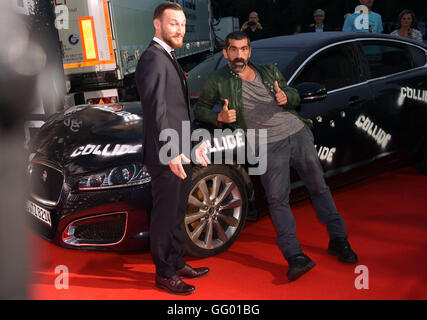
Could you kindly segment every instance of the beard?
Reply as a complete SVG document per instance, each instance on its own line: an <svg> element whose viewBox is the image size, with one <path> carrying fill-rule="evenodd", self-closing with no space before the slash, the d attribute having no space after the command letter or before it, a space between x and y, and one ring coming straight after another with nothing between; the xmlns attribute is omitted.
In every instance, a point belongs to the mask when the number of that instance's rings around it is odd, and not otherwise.
<svg viewBox="0 0 427 320"><path fill-rule="evenodd" d="M164 32L162 35L163 41L169 45L172 49L181 48L183 45L183 37L179 35L171 36L167 34Z"/></svg>
<svg viewBox="0 0 427 320"><path fill-rule="evenodd" d="M229 62L229 65L232 71L236 72L234 73L239 73L245 70L246 67L249 61L242 58L237 58L232 61ZM240 62L241 64L236 64Z"/></svg>

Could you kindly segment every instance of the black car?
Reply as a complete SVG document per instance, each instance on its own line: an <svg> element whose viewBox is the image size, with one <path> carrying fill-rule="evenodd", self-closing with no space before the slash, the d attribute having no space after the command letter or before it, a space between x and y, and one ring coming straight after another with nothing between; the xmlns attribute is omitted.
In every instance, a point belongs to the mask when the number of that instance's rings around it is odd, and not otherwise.
<svg viewBox="0 0 427 320"><path fill-rule="evenodd" d="M427 171L427 130L424 122L427 115L427 46L417 42L380 34L331 33L291 35L252 42L252 61L259 63L274 63L288 79L288 84L299 90L302 100L298 112L303 117L312 121L316 147L329 184L334 187L359 179L375 164L379 164L382 169L400 159L411 159L422 173ZM34 155L29 167L32 191L27 203L27 210L42 235L63 246L76 248L130 250L142 248L148 242L151 201L150 178L141 161L140 152L142 148L140 137L143 119L139 102L106 105L85 105L72 107L51 117L33 142ZM192 189L188 202L188 211L182 226L185 231L187 252L194 256L205 257L217 254L227 249L238 237L246 220L256 220L265 206L264 195L257 176L248 175L249 164L232 161L221 165L216 164L205 167L196 167L193 173ZM197 98L207 74L227 63L219 52L190 71L189 86L193 101ZM234 153L246 145L239 132L228 132L224 137L212 139L212 144L218 153L232 148ZM294 175L292 197L296 201L306 195L302 183Z"/></svg>

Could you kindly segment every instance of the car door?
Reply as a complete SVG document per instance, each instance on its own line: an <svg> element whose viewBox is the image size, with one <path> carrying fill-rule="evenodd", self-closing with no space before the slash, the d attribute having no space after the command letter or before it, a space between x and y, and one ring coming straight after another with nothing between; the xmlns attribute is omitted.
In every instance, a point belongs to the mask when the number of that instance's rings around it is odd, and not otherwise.
<svg viewBox="0 0 427 320"><path fill-rule="evenodd" d="M421 47L397 40L365 40L360 42L360 47L368 68L369 85L374 95L374 102L369 109L364 110L364 118L359 122L361 137L369 148L371 157L385 155L403 148L411 148L425 137L425 120L427 113L427 83L426 50Z"/></svg>
<svg viewBox="0 0 427 320"><path fill-rule="evenodd" d="M343 43L331 45L319 51L301 66L296 75L291 78L291 86L296 87L307 82L323 84L327 91L327 95L324 99L308 103L302 102L299 112L301 116L312 121L316 147L322 164L326 172L331 170L330 175L336 169L351 165L355 162L360 161L363 157L359 148L354 124L357 116L371 102L372 94L368 85L363 77L363 73L358 63L359 59L355 45L351 40Z"/></svg>

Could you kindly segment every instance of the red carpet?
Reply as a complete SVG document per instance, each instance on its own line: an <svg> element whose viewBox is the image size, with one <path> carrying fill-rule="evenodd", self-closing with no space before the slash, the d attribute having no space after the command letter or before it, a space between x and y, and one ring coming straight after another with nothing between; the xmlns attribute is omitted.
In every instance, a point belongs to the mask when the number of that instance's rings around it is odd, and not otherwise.
<svg viewBox="0 0 427 320"><path fill-rule="evenodd" d="M286 277L288 267L276 245L274 228L268 216L255 223L247 223L240 238L228 251L213 258L187 260L193 266L209 266L212 272L204 278L188 281L197 287L196 293L185 297L171 295L154 287L154 267L149 253L122 254L103 252L76 251L57 247L31 233L33 252L31 271L30 299L183 299L214 300L245 299L249 300L308 299L427 299L426 249L427 245L427 176L418 175L412 168L405 168L374 177L333 193L338 208L346 222L350 243L359 256L359 265L365 265L369 272L369 289L355 289L355 279L359 276L355 272L356 265L349 265L338 262L337 258L327 254L328 235L325 228L317 219L310 203L306 201L293 206L294 213L297 221L297 234L305 251L317 264L311 271L291 284ZM55 280L60 274L55 274L55 267L65 265L69 271L68 289L55 289Z"/></svg>

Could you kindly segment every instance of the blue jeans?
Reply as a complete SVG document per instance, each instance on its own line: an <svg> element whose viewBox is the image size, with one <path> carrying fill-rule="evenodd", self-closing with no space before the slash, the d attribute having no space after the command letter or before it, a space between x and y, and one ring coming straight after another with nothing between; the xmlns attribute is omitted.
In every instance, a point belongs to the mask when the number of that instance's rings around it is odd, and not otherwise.
<svg viewBox="0 0 427 320"><path fill-rule="evenodd" d="M299 176L304 183L308 191L317 215L321 222L325 224L331 240L337 237L347 237L345 225L344 221L337 210L329 188L326 184L323 176L323 172L314 143L314 138L310 129L305 126L301 130L285 139L278 142L267 144L267 169L265 174L261 175L261 181L265 190L269 206L269 210L277 232L277 242L286 260L292 256L303 253L299 241L296 236L296 225L294 217L289 204L289 195L291 190L290 183L290 166L296 169Z"/></svg>

